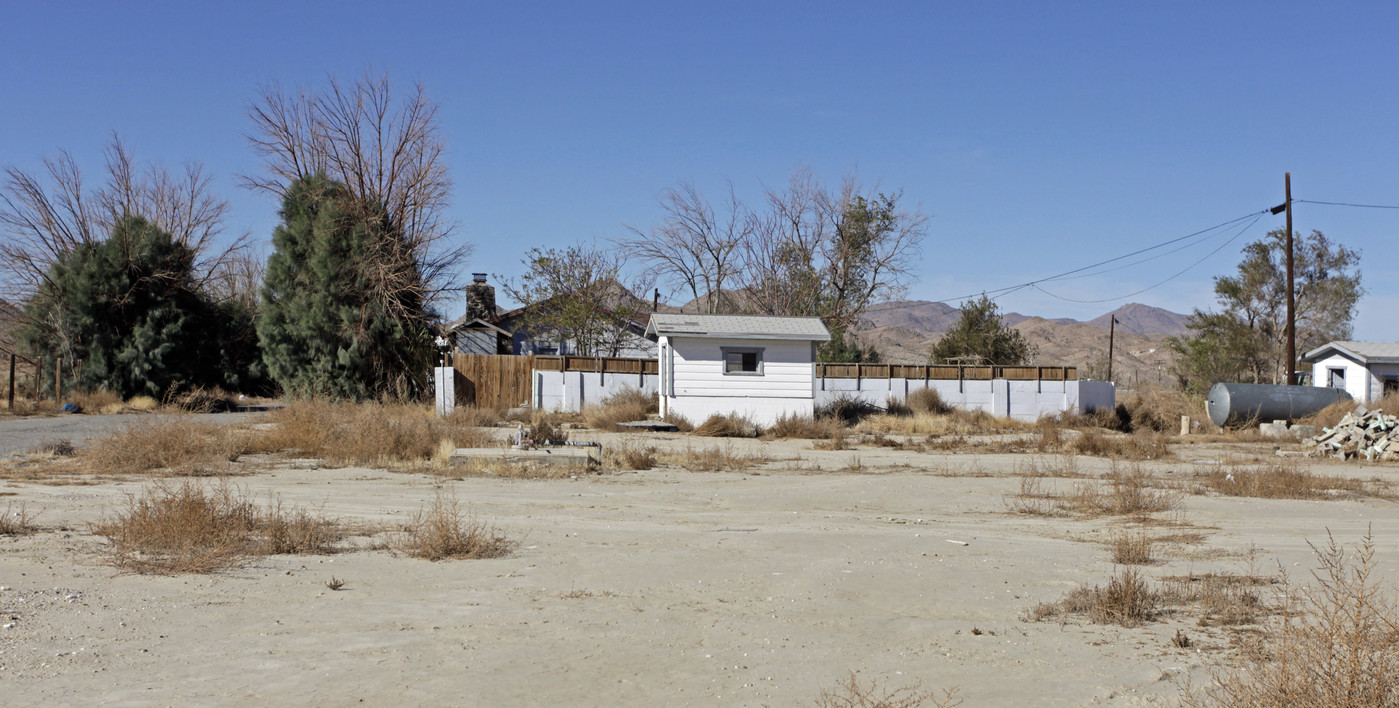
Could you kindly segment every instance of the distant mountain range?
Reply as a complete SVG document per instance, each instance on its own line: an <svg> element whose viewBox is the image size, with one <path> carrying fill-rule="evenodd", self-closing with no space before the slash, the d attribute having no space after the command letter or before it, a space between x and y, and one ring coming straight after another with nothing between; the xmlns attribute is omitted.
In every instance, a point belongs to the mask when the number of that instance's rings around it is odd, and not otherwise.
<svg viewBox="0 0 1399 708"><path fill-rule="evenodd" d="M1160 308L1137 303L1130 303L1090 320L1082 321L1066 318L1041 318L1013 312L1001 315L1003 322L1009 326L1016 326L1032 318L1059 325L1085 325L1108 330L1110 317L1116 316L1119 329L1145 336L1157 335L1176 336L1184 333L1187 316ZM960 310L944 303L912 300L875 304L866 309L864 329L879 329L887 327L897 327L923 334L942 334L960 318Z"/></svg>

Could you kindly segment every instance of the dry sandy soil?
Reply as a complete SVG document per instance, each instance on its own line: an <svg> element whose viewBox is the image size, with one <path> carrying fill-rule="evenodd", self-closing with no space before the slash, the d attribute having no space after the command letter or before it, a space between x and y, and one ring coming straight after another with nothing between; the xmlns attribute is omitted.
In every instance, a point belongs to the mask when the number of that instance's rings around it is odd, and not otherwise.
<svg viewBox="0 0 1399 708"><path fill-rule="evenodd" d="M514 554L498 560L427 562L375 549L324 556L272 556L217 574L167 577L123 573L103 563L104 541L86 529L150 483L140 479L65 486L5 481L0 505L25 503L41 532L0 538L0 687L7 705L387 705L805 706L851 671L895 686L956 687L968 706L1169 704L1178 693L1173 678L1205 679L1209 663L1231 660L1233 629L1197 626L1193 616L1174 617L1131 629L1074 619L1064 622L1022 622L1022 612L1084 583L1103 584L1114 568L1101 542L1128 520L1029 517L1009 513L1004 498L1016 492L1027 455L907 452L869 447L835 452L814 450L810 441L734 442L652 434L650 444L672 448L722 446L755 451L775 460L746 472L693 473L671 468L557 479L448 478L371 469L331 469L293 462L234 478L238 486L349 521L402 523L442 487L520 542ZM1372 527L1385 581L1399 579L1397 502L1368 498L1292 501L1185 495L1178 510L1157 517L1205 534L1201 544L1164 546L1150 576L1223 571L1287 574L1305 580L1314 564L1308 542L1324 541L1328 530L1349 545ZM1272 456L1271 444L1175 445L1179 459L1150 465L1163 479L1185 478L1227 457ZM1396 466L1316 465L1311 471L1399 480ZM1080 457L1080 470L1101 474L1107 461ZM1168 640L1181 627L1196 645L1182 650ZM332 577L346 582L339 592L326 588Z"/></svg>

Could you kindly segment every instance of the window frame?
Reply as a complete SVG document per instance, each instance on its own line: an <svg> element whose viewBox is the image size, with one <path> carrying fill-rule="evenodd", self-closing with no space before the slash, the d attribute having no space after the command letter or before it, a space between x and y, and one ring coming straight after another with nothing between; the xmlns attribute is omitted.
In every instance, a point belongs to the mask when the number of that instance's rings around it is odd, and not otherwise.
<svg viewBox="0 0 1399 708"><path fill-rule="evenodd" d="M764 347L751 347L721 346L721 369L724 376L765 376L764 365ZM729 356L731 354L754 354L756 359L756 368L752 371L729 371Z"/></svg>
<svg viewBox="0 0 1399 708"><path fill-rule="evenodd" d="M1342 366L1338 367L1328 366L1327 371L1328 375L1327 380L1327 387L1335 389L1346 390L1346 367Z"/></svg>

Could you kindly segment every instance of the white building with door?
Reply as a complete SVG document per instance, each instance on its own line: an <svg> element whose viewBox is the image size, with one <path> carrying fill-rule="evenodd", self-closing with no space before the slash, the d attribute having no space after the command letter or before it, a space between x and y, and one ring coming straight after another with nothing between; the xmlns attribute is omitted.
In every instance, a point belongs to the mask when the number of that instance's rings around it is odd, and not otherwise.
<svg viewBox="0 0 1399 708"><path fill-rule="evenodd" d="M661 415L678 414L698 424L713 414L741 414L761 425L769 425L784 415L813 416L816 390L815 365L817 343L828 341L831 336L818 317L793 317L679 314L652 314L645 335L658 343L660 408Z"/></svg>
<svg viewBox="0 0 1399 708"><path fill-rule="evenodd" d="M1312 365L1312 385L1335 388L1348 392L1356 402L1369 403L1376 401L1388 393L1399 391L1399 343L1382 343L1334 341L1306 353L1301 361Z"/></svg>

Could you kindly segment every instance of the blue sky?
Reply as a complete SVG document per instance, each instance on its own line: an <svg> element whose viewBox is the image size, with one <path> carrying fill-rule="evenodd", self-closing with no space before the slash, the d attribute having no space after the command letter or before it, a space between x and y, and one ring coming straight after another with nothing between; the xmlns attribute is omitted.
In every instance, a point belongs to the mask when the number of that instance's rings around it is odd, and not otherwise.
<svg viewBox="0 0 1399 708"><path fill-rule="evenodd" d="M941 299L1033 280L1265 209L1282 201L1283 172L1291 170L1297 199L1399 205L1396 116L1399 8L1380 3L798 3L93 3L5 4L0 57L0 163L29 167L63 147L96 173L104 141L117 130L143 160L204 162L233 208L233 229L266 241L276 224L276 203L236 187L235 174L259 169L245 141L247 104L262 83L323 85L325 78L385 69L399 85L420 79L437 102L456 186L452 210L461 239L477 244L469 269L518 276L523 250L604 239L658 219L657 193L686 179L716 196L730 179L741 197L754 201L803 163L834 184L846 172L895 191L932 218L911 298ZM1399 212L1300 204L1295 228L1317 229L1362 252L1366 288L1355 329L1360 340L1399 340L1399 263L1392 248ZM1123 300L1080 304L1028 289L1000 298L1003 311L1090 318L1131 300L1183 311L1212 305L1211 277L1233 270L1241 246L1284 222L1268 215L1213 256L1163 286ZM1080 300L1113 298L1163 280L1224 243L1220 237L1129 269L1044 287L1058 296Z"/></svg>

